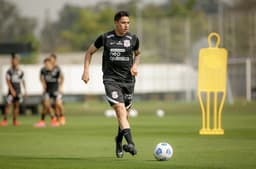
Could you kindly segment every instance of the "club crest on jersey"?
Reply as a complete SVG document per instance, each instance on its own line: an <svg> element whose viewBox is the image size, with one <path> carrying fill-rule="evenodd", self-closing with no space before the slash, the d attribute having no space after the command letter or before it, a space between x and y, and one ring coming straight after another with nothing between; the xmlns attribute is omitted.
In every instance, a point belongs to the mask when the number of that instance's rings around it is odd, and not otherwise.
<svg viewBox="0 0 256 169"><path fill-rule="evenodd" d="M112 94L112 98L114 99L118 98L118 92L117 91L113 91Z"/></svg>
<svg viewBox="0 0 256 169"><path fill-rule="evenodd" d="M124 40L124 47L130 47L131 43L130 45L130 40Z"/></svg>

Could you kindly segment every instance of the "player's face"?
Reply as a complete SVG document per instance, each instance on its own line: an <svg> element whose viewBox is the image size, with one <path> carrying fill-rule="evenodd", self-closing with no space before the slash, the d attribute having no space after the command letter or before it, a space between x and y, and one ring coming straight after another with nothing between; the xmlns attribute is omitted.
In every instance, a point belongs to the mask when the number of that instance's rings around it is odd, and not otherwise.
<svg viewBox="0 0 256 169"><path fill-rule="evenodd" d="M12 60L12 66L14 67L18 67L19 63L19 58L17 57L13 59Z"/></svg>
<svg viewBox="0 0 256 169"><path fill-rule="evenodd" d="M115 21L115 23L116 31L121 35L123 35L129 31L129 23L130 25L129 17L125 16L124 16L122 17L121 17L119 21Z"/></svg>
<svg viewBox="0 0 256 169"><path fill-rule="evenodd" d="M48 70L52 70L53 69L53 65L52 65L51 61L48 61L44 63L46 69Z"/></svg>
<svg viewBox="0 0 256 169"><path fill-rule="evenodd" d="M53 66L54 65L55 67L56 63L56 59L52 57L50 57L50 60Z"/></svg>

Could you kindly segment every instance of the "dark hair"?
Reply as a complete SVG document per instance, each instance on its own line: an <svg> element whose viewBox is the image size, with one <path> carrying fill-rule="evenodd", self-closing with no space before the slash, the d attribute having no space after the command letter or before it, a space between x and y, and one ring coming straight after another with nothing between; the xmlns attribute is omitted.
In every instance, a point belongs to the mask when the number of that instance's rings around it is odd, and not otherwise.
<svg viewBox="0 0 256 169"><path fill-rule="evenodd" d="M125 17L129 17L130 16L128 11L119 11L115 14L114 19L114 21L118 21L122 18L121 17L127 16Z"/></svg>
<svg viewBox="0 0 256 169"><path fill-rule="evenodd" d="M15 59L17 56L13 51L11 54L11 59Z"/></svg>
<svg viewBox="0 0 256 169"><path fill-rule="evenodd" d="M57 55L53 53L51 53L50 56L51 57L55 59L56 60L57 59Z"/></svg>
<svg viewBox="0 0 256 169"><path fill-rule="evenodd" d="M51 61L49 57L46 57L43 62L46 63L46 62L50 62Z"/></svg>

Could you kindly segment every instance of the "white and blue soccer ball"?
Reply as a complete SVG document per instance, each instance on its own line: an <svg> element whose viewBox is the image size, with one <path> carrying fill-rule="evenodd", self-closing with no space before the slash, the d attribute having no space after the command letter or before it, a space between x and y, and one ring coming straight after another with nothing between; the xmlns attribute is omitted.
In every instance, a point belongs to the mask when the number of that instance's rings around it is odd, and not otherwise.
<svg viewBox="0 0 256 169"><path fill-rule="evenodd" d="M172 157L173 153L173 149L171 145L165 142L160 142L162 143L157 144L154 150L154 154L153 152L155 158L157 159L155 160L162 161L166 161L170 159Z"/></svg>

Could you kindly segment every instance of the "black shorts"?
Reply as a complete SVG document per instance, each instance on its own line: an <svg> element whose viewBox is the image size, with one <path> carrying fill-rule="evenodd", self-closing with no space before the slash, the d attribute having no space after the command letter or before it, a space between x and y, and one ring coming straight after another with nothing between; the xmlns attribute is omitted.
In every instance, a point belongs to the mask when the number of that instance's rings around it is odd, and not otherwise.
<svg viewBox="0 0 256 169"><path fill-rule="evenodd" d="M18 95L14 97L9 93L6 97L6 102L9 104L13 104L11 103L17 102L22 103L23 101L23 99L22 94L18 94Z"/></svg>
<svg viewBox="0 0 256 169"><path fill-rule="evenodd" d="M136 83L120 83L115 81L109 80L104 80L104 84L105 88L106 97L110 105L112 106L118 103L124 103L126 108L127 109L128 109L132 106L132 102L134 90L134 84Z"/></svg>
<svg viewBox="0 0 256 169"><path fill-rule="evenodd" d="M49 99L52 100L56 101L56 100L60 99L61 101L62 97L62 94L58 92L46 92L43 96L43 100Z"/></svg>

